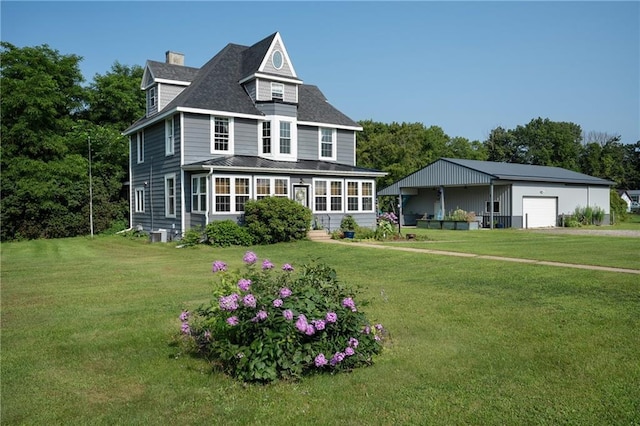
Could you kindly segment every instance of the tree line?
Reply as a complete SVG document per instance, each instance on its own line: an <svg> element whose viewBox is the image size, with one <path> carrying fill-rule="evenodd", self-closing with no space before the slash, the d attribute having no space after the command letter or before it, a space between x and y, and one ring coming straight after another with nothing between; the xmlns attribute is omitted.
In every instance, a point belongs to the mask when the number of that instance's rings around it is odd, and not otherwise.
<svg viewBox="0 0 640 426"><path fill-rule="evenodd" d="M7 42L0 42L0 79L3 93L0 98L1 126L0 165L2 172L0 184L0 240L67 237L90 234L89 195L89 165L91 169L93 228L96 233L126 228L129 205L127 189L129 145L121 132L145 113L145 97L139 86L144 68L116 63L104 74L96 74L86 86L79 67L82 57L71 54L63 54L47 45L19 48ZM442 157L447 157L558 166L614 181L619 188L640 188L640 141L634 144L621 144L620 137L594 132L584 135L578 125L538 118L513 129L494 128L484 142L449 136L438 126L427 127L421 123L384 123L367 120L358 122L364 128L357 136L357 152L358 166L378 169L390 173L377 183L382 188Z"/></svg>

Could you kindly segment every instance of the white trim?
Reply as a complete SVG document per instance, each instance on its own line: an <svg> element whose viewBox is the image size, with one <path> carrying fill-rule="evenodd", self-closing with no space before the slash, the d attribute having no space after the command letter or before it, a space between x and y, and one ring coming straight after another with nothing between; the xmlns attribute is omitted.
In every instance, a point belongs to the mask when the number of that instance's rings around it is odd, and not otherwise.
<svg viewBox="0 0 640 426"><path fill-rule="evenodd" d="M238 81L241 84L245 83L254 79L259 79L259 78L282 82L286 83L290 83L298 85L304 82L296 77L294 78L281 76L259 72L250 75Z"/></svg>
<svg viewBox="0 0 640 426"><path fill-rule="evenodd" d="M280 49L283 55L283 65L288 64L290 69L293 76L297 77L297 73L296 73L280 34L281 33L277 32L274 37L269 48L258 69L259 70L263 70L268 60L270 60L272 55L273 51L278 44L280 45Z"/></svg>
<svg viewBox="0 0 640 426"><path fill-rule="evenodd" d="M208 210L209 200L209 184L210 180L208 178L209 174L203 173L201 174L195 174L190 176L191 180L190 187L191 185L190 201L192 214L206 214ZM205 183L205 200L204 205L200 206L202 209L195 210L193 200L194 195L194 179L204 179ZM199 198L201 194L198 191L197 195Z"/></svg>
<svg viewBox="0 0 640 426"><path fill-rule="evenodd" d="M141 164L144 163L145 159L144 138L144 130L142 130L136 133L136 160L137 164Z"/></svg>
<svg viewBox="0 0 640 426"><path fill-rule="evenodd" d="M135 204L134 194L135 188L133 182L132 165L133 161L128 161L129 165L128 166L128 170L130 179L130 183L129 188L130 188L129 199L129 227L132 228L133 226L134 202ZM132 159L133 145L133 138L130 134L129 139L129 155Z"/></svg>
<svg viewBox="0 0 640 426"><path fill-rule="evenodd" d="M375 190L375 180L351 179L345 179L345 211L348 213L370 213L375 211L375 201L376 197ZM353 199L357 197L358 201L357 200L358 206L356 210L349 210L349 197L348 189L349 183L357 183L357 188L358 194L355 196L351 196ZM371 184L371 195L367 196L363 195L363 184ZM371 209L363 209L363 199L370 198L371 200Z"/></svg>
<svg viewBox="0 0 640 426"><path fill-rule="evenodd" d="M234 118L226 116L220 116L210 115L210 154L234 155ZM228 150L215 150L215 119L228 119Z"/></svg>
<svg viewBox="0 0 640 426"><path fill-rule="evenodd" d="M211 176L211 201L210 199L211 209L210 214L215 215L242 214L245 210L236 210L236 205L237 197L242 196L248 197L248 200L252 199L252 188L254 181L251 176L247 175L219 174ZM229 196L229 211L216 211L216 195L217 197L215 180L220 178L221 179L229 179L229 193L220 194L220 196ZM236 179L244 179L248 180L248 194L236 194Z"/></svg>
<svg viewBox="0 0 640 426"><path fill-rule="evenodd" d="M275 82L270 82L271 96L271 100L277 100L284 101L285 95L285 86L283 83ZM277 91L273 89L277 87L281 89L279 92L281 95L281 98L278 98L274 97L274 93L278 92L279 91Z"/></svg>
<svg viewBox="0 0 640 426"><path fill-rule="evenodd" d="M325 213L329 214L334 213L345 213L346 204L346 190L345 179L341 178L332 178L329 177L325 178L312 178L312 211L315 213ZM341 203L339 210L331 210L331 200L332 196L331 191L331 182L339 182L341 186ZM316 196L316 182L325 182L326 186L326 195ZM321 197L325 198L327 210L316 210L316 198Z"/></svg>
<svg viewBox="0 0 640 426"><path fill-rule="evenodd" d="M175 80L161 79L154 79L155 83L160 83L174 85L184 86L188 86L192 83L191 82Z"/></svg>
<svg viewBox="0 0 640 426"><path fill-rule="evenodd" d="M265 175L254 175L252 180L253 186L253 199L258 200L259 195L264 198L270 196L287 198L291 198L291 176ZM258 194L257 189L258 188L257 181L259 179L269 180L269 194ZM287 193L285 194L275 194L275 180L283 180L287 182L285 186Z"/></svg>
<svg viewBox="0 0 640 426"><path fill-rule="evenodd" d="M326 127L347 130L362 131L363 129L362 127L358 126L352 126L336 124L324 123L319 122L297 121L298 125L301 125L317 127Z"/></svg>
<svg viewBox="0 0 640 426"><path fill-rule="evenodd" d="M370 172L356 171L358 172L323 170L299 170L288 168L284 169L278 168L269 168L267 169L255 167L219 166L200 165L194 166L184 166L184 170L194 171L201 170L206 170L228 172L259 173L281 173L301 175L309 175L351 177L357 178L360 177L382 177L388 174L385 172Z"/></svg>
<svg viewBox="0 0 640 426"><path fill-rule="evenodd" d="M337 161L337 131L335 128L325 127L318 127L318 156L319 160L332 161ZM323 129L331 131L331 156L322 156L322 146L323 142L322 137L322 133Z"/></svg>
<svg viewBox="0 0 640 426"><path fill-rule="evenodd" d="M271 153L269 154L262 153L262 138L259 139L260 146L258 151L260 157L270 159L276 161L297 161L298 147L298 127L295 117L276 115L262 117L261 121L271 121ZM280 122L286 122L290 123L290 142L291 146L290 153L286 154L282 154L280 151ZM262 126L258 126L261 130Z"/></svg>
<svg viewBox="0 0 640 426"><path fill-rule="evenodd" d="M184 159L184 115L185 114L181 113L179 114L180 120L180 140L179 144L180 156L180 164L181 166L185 164Z"/></svg>

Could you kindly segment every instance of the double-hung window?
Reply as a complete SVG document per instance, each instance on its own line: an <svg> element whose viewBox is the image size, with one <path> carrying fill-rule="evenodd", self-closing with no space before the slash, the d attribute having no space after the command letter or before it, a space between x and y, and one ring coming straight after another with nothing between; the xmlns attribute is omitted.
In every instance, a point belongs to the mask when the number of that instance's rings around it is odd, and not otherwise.
<svg viewBox="0 0 640 426"><path fill-rule="evenodd" d="M233 153L233 118L225 117L211 117L211 149L212 153L231 154Z"/></svg>
<svg viewBox="0 0 640 426"><path fill-rule="evenodd" d="M145 211L145 191L144 187L138 187L136 188L135 189L135 201L134 212L137 213L144 213Z"/></svg>
<svg viewBox="0 0 640 426"><path fill-rule="evenodd" d="M176 174L169 174L165 176L165 217L176 217Z"/></svg>
<svg viewBox="0 0 640 426"><path fill-rule="evenodd" d="M218 176L214 178L214 213L236 213L243 212L246 204L250 197L250 178L246 177L222 176Z"/></svg>
<svg viewBox="0 0 640 426"><path fill-rule="evenodd" d="M192 177L192 202L191 211L194 213L205 213L207 209L207 180L206 175Z"/></svg>
<svg viewBox="0 0 640 426"><path fill-rule="evenodd" d="M157 100L156 93L156 89L157 88L153 87L149 89L149 104L150 108L154 108L156 105Z"/></svg>
<svg viewBox="0 0 640 426"><path fill-rule="evenodd" d="M364 211L373 211L373 182L361 181L347 181L347 210L351 212Z"/></svg>
<svg viewBox="0 0 640 426"><path fill-rule="evenodd" d="M336 129L326 128L319 128L319 156L321 160L336 160L336 153L337 149L336 144Z"/></svg>
<svg viewBox="0 0 640 426"><path fill-rule="evenodd" d="M165 156L174 155L174 125L173 118L165 119Z"/></svg>
<svg viewBox="0 0 640 426"><path fill-rule="evenodd" d="M284 98L284 85L281 83L276 83L272 82L271 85L271 96L272 100L278 100L282 101Z"/></svg>
<svg viewBox="0 0 640 426"><path fill-rule="evenodd" d="M314 203L315 211L322 212L338 212L343 211L344 207L343 206L344 197L343 188L343 180L332 180L316 179L314 182Z"/></svg>
<svg viewBox="0 0 640 426"><path fill-rule="evenodd" d="M137 163L139 164L144 162L144 132L138 132L136 135L136 143L137 159Z"/></svg>
<svg viewBox="0 0 640 426"><path fill-rule="evenodd" d="M285 121L280 121L280 135L279 154L291 154L291 122Z"/></svg>
<svg viewBox="0 0 640 426"><path fill-rule="evenodd" d="M285 177L257 177L255 181L256 193L256 199L259 200L263 198L271 196L282 197L289 197L289 178Z"/></svg>
<svg viewBox="0 0 640 426"><path fill-rule="evenodd" d="M271 148L271 121L262 122L262 154L271 154L272 149Z"/></svg>

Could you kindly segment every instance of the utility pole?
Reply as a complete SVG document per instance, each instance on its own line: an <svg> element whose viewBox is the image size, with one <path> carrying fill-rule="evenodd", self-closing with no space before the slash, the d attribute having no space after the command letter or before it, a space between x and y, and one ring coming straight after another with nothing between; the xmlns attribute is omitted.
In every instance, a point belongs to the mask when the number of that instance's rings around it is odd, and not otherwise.
<svg viewBox="0 0 640 426"><path fill-rule="evenodd" d="M90 227L91 239L94 235L93 214L93 206L92 183L92 166L91 145L90 136L88 136L88 146L89 152L88 156L89 160L89 184L90 206Z"/></svg>

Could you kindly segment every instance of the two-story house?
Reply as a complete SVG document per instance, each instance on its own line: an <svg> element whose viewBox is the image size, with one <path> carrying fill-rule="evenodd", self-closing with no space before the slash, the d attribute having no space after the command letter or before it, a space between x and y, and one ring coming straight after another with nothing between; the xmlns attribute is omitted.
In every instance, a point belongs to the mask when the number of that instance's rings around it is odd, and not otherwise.
<svg viewBox="0 0 640 426"><path fill-rule="evenodd" d="M147 61L141 87L146 93L147 104L146 115L123 132L130 137L131 226L151 231L161 228L177 235L194 226L203 226L212 221L229 219L241 220L247 200L271 196L288 197L310 208L317 223L330 230L336 229L344 215L350 214L363 226L375 226L375 178L385 174L379 171L356 167L356 133L362 127L332 106L316 86L306 84L298 77L279 33L275 33L251 46L229 44L199 69L185 66L183 54L167 52L165 62Z"/></svg>

